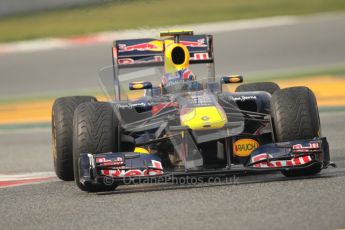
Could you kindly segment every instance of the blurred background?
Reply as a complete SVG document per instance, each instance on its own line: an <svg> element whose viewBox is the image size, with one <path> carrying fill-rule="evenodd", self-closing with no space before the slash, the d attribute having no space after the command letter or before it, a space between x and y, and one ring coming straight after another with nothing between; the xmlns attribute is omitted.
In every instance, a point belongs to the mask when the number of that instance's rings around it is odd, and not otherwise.
<svg viewBox="0 0 345 230"><path fill-rule="evenodd" d="M243 74L246 82L265 81L275 81L283 87L305 85L311 88L317 95L320 111L342 111L345 105L345 0L216 0L212 1L198 0L67 0L0 0L0 130L43 128L49 129L50 125L52 102L58 97L72 95L92 95L103 97L98 82L98 70L112 64L111 51L112 41L118 39L148 37L157 37L160 30L171 29L191 29L198 33L214 34L216 69L217 76L228 74Z"/></svg>
<svg viewBox="0 0 345 230"><path fill-rule="evenodd" d="M108 228L119 227L173 229L184 228L202 229L209 228L254 229L262 228L283 229L339 229L345 226L343 197L345 168L344 146L345 74L345 0L0 0L0 186L1 208L0 225L15 230L19 226L31 229L66 229L102 227ZM63 183L55 178L51 149L51 108L55 98L72 95L93 95L103 99L98 82L98 70L112 64L111 49L113 40L129 38L158 37L159 31L168 29L192 29L196 34L205 33L214 35L216 75L242 74L245 82L276 81L282 88L290 86L308 86L315 92L320 110L323 134L330 141L331 157L340 167L335 170L325 170L320 177L306 180L287 180L276 174L242 178L244 186L218 186L206 188L147 192L143 191L129 193L121 189L115 196L94 196L80 193L73 182ZM37 181L38 176L40 181L51 181L46 184L3 189L8 181ZM102 213L102 215L86 215L86 213ZM141 207L151 207L143 213ZM113 209L105 211L104 207Z"/></svg>
<svg viewBox="0 0 345 230"><path fill-rule="evenodd" d="M98 70L112 64L111 51L112 41L118 39L148 37L157 37L160 30L173 29L191 29L198 33L214 34L216 69L217 76L232 74L243 74L246 82L265 81L275 81L283 87L298 85L305 85L311 88L316 94L321 111L339 111L345 106L345 0L216 0L212 1L202 0L61 0L0 0L0 130L43 128L49 129L50 125L52 102L58 97L72 95L92 95L102 97L98 81Z"/></svg>
<svg viewBox="0 0 345 230"><path fill-rule="evenodd" d="M97 94L99 89L97 73L100 68L111 64L110 42L116 39L158 36L159 30L173 28L192 29L197 33L209 33L214 35L217 75L239 73L245 76L246 81L277 80L283 85L311 83L310 87L316 92L321 106L345 106L344 96L333 87L344 87L343 82L345 55L345 47L343 43L345 36L345 5L344 0L222 0L208 1L202 0L176 1L160 0L5 0L0 0L0 110L7 113L0 113L0 126L15 123L50 122L50 105L53 99L59 96L75 94ZM27 114L21 108L21 113L13 112L15 106L29 105L28 109L35 108L36 103L41 112L39 118L31 112ZM26 104L25 100L30 100L30 104ZM314 81L303 80L308 78Z"/></svg>

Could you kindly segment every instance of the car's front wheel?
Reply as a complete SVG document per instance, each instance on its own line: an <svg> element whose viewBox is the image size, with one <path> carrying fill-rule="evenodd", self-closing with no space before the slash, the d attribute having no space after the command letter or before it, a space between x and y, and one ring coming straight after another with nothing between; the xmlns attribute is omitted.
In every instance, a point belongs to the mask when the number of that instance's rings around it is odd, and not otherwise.
<svg viewBox="0 0 345 230"><path fill-rule="evenodd" d="M104 102L91 102L79 105L75 112L73 124L74 125L73 138L73 157L75 181L77 185L81 190L89 192L109 191L113 190L117 187L117 183L104 184L106 183L97 184L85 183L81 183L79 169L80 153L90 153L92 154L97 153L118 152L118 127L119 123L115 113L111 104Z"/></svg>
<svg viewBox="0 0 345 230"><path fill-rule="evenodd" d="M69 181L74 179L73 168L73 143L72 145L73 137L73 120L74 112L78 105L82 103L87 102L96 101L96 98L89 96L73 96L69 97L64 97L56 99L53 105L52 112L52 132L53 154L54 167L57 177L65 181Z"/></svg>
<svg viewBox="0 0 345 230"><path fill-rule="evenodd" d="M276 91L272 96L271 101L271 114L273 121L276 138L278 142L312 139L320 136L320 121L316 98L313 92L308 87L292 87ZM320 172L322 166L317 164L305 169L291 169L282 171L282 174L288 177L314 175Z"/></svg>

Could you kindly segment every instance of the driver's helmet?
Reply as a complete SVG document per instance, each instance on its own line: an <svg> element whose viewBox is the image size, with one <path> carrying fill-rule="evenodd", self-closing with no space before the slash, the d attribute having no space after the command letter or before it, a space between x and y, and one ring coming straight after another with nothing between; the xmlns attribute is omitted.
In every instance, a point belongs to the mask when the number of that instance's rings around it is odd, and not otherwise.
<svg viewBox="0 0 345 230"><path fill-rule="evenodd" d="M181 90L186 90L186 87L190 88L191 87L187 87L193 83L196 79L195 75L194 74L189 68L185 68L172 73L165 73L161 80L163 90L166 92L175 92Z"/></svg>
<svg viewBox="0 0 345 230"><path fill-rule="evenodd" d="M186 81L190 81L195 80L195 76L192 71L188 68L185 68L172 73L165 73L161 80L162 81L162 85L163 87L167 87L174 84L179 83Z"/></svg>

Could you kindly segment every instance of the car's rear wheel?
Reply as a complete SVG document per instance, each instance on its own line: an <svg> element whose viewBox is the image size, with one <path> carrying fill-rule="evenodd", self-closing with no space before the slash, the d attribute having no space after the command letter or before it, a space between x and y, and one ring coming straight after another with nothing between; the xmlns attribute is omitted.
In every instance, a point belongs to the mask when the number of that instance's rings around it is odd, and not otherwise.
<svg viewBox="0 0 345 230"><path fill-rule="evenodd" d="M263 91L272 94L276 91L280 89L279 85L273 82L260 82L256 83L251 83L243 84L237 87L235 91L236 92L244 92L259 91Z"/></svg>
<svg viewBox="0 0 345 230"><path fill-rule="evenodd" d="M93 154L95 153L118 152L118 129L119 123L115 113L111 104L104 102L91 102L79 105L75 112L73 124L74 125L73 140L73 156L75 181L77 185L81 190L89 192L109 191L113 190L117 187L117 183L103 183L99 184L85 183L81 183L80 178L79 169L80 153L89 153Z"/></svg>
<svg viewBox="0 0 345 230"><path fill-rule="evenodd" d="M73 169L73 118L74 112L78 105L82 103L87 102L96 101L96 98L89 96L73 96L71 97L66 97L58 98L54 103L52 109L52 132L53 154L54 166L56 174L60 179L67 181L74 180Z"/></svg>
<svg viewBox="0 0 345 230"><path fill-rule="evenodd" d="M273 120L276 139L279 142L310 139L320 136L320 121L316 98L313 92L308 87L293 87L276 91L272 96L271 101L271 113ZM314 166L304 169L283 170L281 173L288 177L313 175L319 173L321 170L321 165L312 165Z"/></svg>

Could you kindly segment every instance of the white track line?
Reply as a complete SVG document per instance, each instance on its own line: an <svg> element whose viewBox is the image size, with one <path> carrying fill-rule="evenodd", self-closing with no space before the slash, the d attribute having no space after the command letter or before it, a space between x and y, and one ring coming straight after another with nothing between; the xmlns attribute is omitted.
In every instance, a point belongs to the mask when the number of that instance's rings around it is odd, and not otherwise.
<svg viewBox="0 0 345 230"><path fill-rule="evenodd" d="M22 180L39 178L45 178L54 177L56 176L55 172L32 172L34 173L30 173L10 174L0 174L0 181L5 181Z"/></svg>
<svg viewBox="0 0 345 230"><path fill-rule="evenodd" d="M58 180L54 172L36 172L35 173L9 174L0 174L0 189L3 188L14 187L28 185L46 183Z"/></svg>

